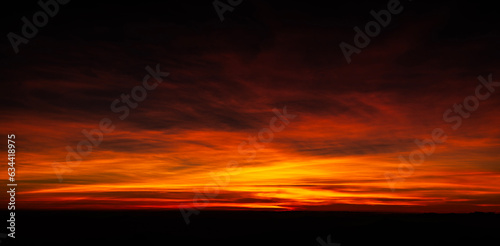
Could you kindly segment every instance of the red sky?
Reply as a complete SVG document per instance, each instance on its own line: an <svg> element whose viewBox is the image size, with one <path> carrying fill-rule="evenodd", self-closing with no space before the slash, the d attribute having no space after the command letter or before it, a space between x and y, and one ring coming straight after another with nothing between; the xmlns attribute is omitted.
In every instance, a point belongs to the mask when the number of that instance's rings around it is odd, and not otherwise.
<svg viewBox="0 0 500 246"><path fill-rule="evenodd" d="M353 27L364 25L369 20L369 10L380 6L361 8L343 6L356 15L354 20L344 16L329 18L316 15L307 6L303 12L292 6L285 10L261 2L241 5L242 11L231 13L234 18L221 23L215 14L188 21L192 15L173 21L154 12L149 17L145 10L135 17L124 17L132 9L126 9L113 20L105 20L106 6L85 24L77 20L88 12L68 6L67 24L56 23L24 47L20 53L2 59L3 84L0 133L16 134L19 207L27 209L62 209L177 208L180 204L192 206L196 191L216 185L210 174L227 171L227 162L236 161L241 169L230 176L229 183L219 186L219 194L209 199L208 208L229 209L325 210L413 212L447 212L500 211L500 134L499 125L500 86L455 130L443 118L443 113L473 94L480 83L477 77L492 74L493 81L500 81L499 63L497 57L498 29L479 28L485 19L463 25L460 6L410 6L347 64L338 46L341 41L352 43ZM76 147L85 137L80 131L98 128L101 118L110 118L116 129L104 134L102 142L59 181L52 166L54 162L65 164L66 146ZM141 83L147 67L157 65L171 74L122 120L110 108L111 102ZM384 174L388 172L398 173L399 155L406 157L417 148L415 140L429 139L434 128L441 128L447 136L411 175L400 181L392 192ZM237 150L240 144L266 127L275 115L273 108L284 108L296 117L268 143L263 143L252 160ZM250 13L254 16L248 20L243 17Z"/></svg>

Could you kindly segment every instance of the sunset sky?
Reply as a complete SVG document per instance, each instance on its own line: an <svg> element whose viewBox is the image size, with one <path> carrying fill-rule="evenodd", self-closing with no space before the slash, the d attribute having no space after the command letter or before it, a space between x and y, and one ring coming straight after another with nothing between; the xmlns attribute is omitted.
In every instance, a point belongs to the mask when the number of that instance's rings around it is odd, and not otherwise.
<svg viewBox="0 0 500 246"><path fill-rule="evenodd" d="M243 209L426 212L500 212L500 86L455 129L443 119L443 114L475 93L481 75L500 82L499 23L489 5L470 6L456 2L429 4L418 1L400 1L404 9L364 48L347 63L339 47L342 41L353 45L354 29L374 20L369 11L386 9L387 1L367 1L362 5L341 1L334 8L315 3L293 3L244 0L221 22L210 1L132 4L119 9L111 5L73 1L61 7L58 14L15 54L7 38L1 40L1 134L16 134L16 175L19 209L178 209L178 205L193 206L193 196L207 187L219 189L219 194L209 199L205 209ZM401 155L405 157L418 148L414 140L431 139L434 128L441 128L447 136L412 174L398 181L392 191L385 172L397 174ZM111 103L142 83L147 66L154 68L158 65L161 71L169 73L124 120L110 108ZM103 134L102 142L59 180L53 165L66 165L67 145L74 149L85 137L81 130L98 129L102 118L111 119L115 130ZM258 149L245 145L243 149L255 151L255 157L239 149L241 143L257 137L276 115L273 108L282 112L285 106L287 113L297 116L286 124L280 120L275 123L284 127ZM32 8L20 6L12 9L4 32L21 32L21 16L32 16L39 8L34 1ZM213 178L226 171L229 162L240 166L238 172L222 177L230 180L218 187Z"/></svg>

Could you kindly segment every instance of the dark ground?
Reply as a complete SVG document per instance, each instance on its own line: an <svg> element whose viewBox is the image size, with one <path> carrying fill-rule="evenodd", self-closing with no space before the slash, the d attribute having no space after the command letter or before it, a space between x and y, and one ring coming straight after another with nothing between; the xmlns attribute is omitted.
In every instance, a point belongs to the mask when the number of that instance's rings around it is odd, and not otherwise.
<svg viewBox="0 0 500 246"><path fill-rule="evenodd" d="M191 216L191 225L186 225L179 211L157 211L151 212L133 211L16 211L16 239L2 239L1 245L312 245L320 245L315 238L320 237L326 241L326 236L331 235L331 242L344 246L353 245L499 245L500 237L500 214L486 213L458 214L396 214L341 212L270 212L248 211L203 211L198 215ZM9 214L5 210L3 214Z"/></svg>

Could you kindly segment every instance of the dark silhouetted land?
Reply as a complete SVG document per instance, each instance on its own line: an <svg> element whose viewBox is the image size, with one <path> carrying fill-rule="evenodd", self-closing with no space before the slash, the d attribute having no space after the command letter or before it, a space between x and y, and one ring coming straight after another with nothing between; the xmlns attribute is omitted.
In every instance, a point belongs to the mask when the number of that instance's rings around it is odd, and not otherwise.
<svg viewBox="0 0 500 246"><path fill-rule="evenodd" d="M200 215L192 216L190 225L186 225L179 211L17 211L15 244L9 239L2 239L1 245L151 245L229 245L233 246L246 245L319 245L315 238L320 237L325 240L330 233L333 243L339 243L343 246L356 245L399 245L426 245L497 245L500 241L500 214L488 213L454 214L414 214L342 212L302 212L236 211L201 211Z"/></svg>

